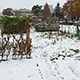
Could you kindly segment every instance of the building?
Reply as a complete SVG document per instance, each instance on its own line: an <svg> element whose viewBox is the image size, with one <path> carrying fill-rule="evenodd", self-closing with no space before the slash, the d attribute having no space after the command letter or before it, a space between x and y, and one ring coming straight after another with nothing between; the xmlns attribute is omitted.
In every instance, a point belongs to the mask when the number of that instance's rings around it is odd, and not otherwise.
<svg viewBox="0 0 80 80"><path fill-rule="evenodd" d="M14 10L14 15L17 16L24 16L25 14L28 15L32 15L31 10L27 9L21 9L17 10Z"/></svg>
<svg viewBox="0 0 80 80"><path fill-rule="evenodd" d="M53 5L49 5L50 11L52 14L53 12Z"/></svg>

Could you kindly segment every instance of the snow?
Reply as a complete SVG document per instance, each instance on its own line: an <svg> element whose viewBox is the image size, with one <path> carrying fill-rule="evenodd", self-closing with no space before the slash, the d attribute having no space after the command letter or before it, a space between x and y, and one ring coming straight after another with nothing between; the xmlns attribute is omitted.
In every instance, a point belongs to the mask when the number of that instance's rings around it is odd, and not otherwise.
<svg viewBox="0 0 80 80"><path fill-rule="evenodd" d="M51 36L51 39L48 38L48 37L48 32L35 32L34 28L33 30L32 28L30 31L30 36L32 39L32 45L33 45L31 57L33 58L29 59L24 59L26 58L15 60L9 59L8 61L4 61L0 62L0 80L80 80L80 51L77 53L73 51L74 50L79 49L80 49L80 41L75 38L71 38L73 39L63 36L59 36L55 35ZM74 26L70 26L72 32L70 33L75 32L75 28ZM12 41L12 38L9 40ZM25 39L25 35L24 33L24 37ZM17 37L20 35L15 36ZM55 33L53 32L52 32L53 34ZM67 26L69 27L68 24ZM45 33L46 33L47 33L46 35ZM70 49L74 49L72 50Z"/></svg>

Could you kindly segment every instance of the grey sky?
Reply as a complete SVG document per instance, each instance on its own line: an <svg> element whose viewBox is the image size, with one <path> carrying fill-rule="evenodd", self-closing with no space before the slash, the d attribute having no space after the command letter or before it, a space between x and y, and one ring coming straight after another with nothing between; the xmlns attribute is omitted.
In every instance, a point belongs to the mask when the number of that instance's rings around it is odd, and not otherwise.
<svg viewBox="0 0 80 80"><path fill-rule="evenodd" d="M2 9L5 9L9 7L10 8L17 9L22 8L31 9L33 5L39 4L37 5L44 5L47 1L48 4L53 5L54 8L57 4L59 1L61 8L62 6L66 1L67 0L0 0L0 12L4 10Z"/></svg>

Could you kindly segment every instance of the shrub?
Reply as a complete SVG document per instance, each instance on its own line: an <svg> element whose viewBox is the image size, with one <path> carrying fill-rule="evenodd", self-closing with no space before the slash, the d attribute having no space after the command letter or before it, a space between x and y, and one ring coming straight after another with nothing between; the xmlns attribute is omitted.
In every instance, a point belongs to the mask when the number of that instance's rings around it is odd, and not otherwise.
<svg viewBox="0 0 80 80"><path fill-rule="evenodd" d="M60 27L59 26L53 27L48 27L44 26L42 27L38 25L36 25L35 28L37 32L41 32L50 31L56 31L60 29Z"/></svg>
<svg viewBox="0 0 80 80"><path fill-rule="evenodd" d="M68 23L64 22L59 23L65 25L74 25L76 23L70 22L66 22Z"/></svg>
<svg viewBox="0 0 80 80"><path fill-rule="evenodd" d="M30 21L30 17L25 18L27 17L26 16L22 17L12 17L6 16L2 18L2 23L3 33L18 33L23 30L25 33L25 22L29 22Z"/></svg>

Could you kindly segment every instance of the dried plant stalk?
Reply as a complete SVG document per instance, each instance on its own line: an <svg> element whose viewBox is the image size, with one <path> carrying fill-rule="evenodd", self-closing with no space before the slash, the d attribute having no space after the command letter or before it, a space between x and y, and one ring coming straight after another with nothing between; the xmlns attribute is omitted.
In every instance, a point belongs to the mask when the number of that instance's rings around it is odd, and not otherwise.
<svg viewBox="0 0 80 80"><path fill-rule="evenodd" d="M19 33L20 35L19 39L17 39L15 34L13 34L12 38L13 36L13 41L11 44L10 41L9 41L11 37L9 33L6 38L5 36L4 38L3 34L3 30L1 33L0 44L0 53L1 59L0 60L4 60L5 55L6 57L6 59L7 61L10 54L12 48L13 49L12 58L13 59L18 59L20 55L20 59L22 59L24 54L25 55L27 56L27 54L30 58L31 56L31 50L32 44L31 46L32 41L31 43L32 39L30 39L29 33L30 35L30 30L27 30L26 33L26 39L23 38L23 36L22 32ZM7 51L7 52L6 53L6 51Z"/></svg>

